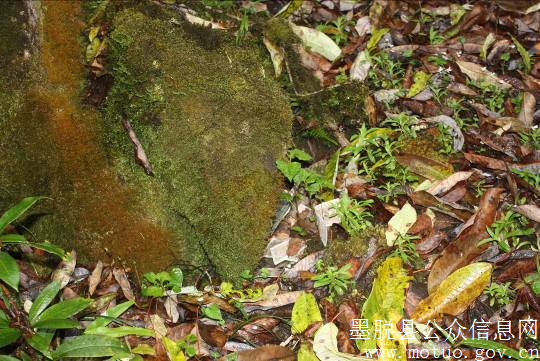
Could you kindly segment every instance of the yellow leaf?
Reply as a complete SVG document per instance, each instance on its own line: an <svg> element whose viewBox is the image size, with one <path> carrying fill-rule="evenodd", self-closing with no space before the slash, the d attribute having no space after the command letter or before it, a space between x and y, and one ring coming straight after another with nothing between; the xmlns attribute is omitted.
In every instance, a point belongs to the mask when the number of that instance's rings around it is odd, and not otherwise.
<svg viewBox="0 0 540 361"><path fill-rule="evenodd" d="M431 75L430 74L423 71L419 71L414 74L413 83L411 87L408 92L407 97L412 97L416 95L426 88L428 82L431 77Z"/></svg>
<svg viewBox="0 0 540 361"><path fill-rule="evenodd" d="M309 326L315 322L322 321L322 318L318 306L317 302L314 296L310 293L303 292L297 299L293 307L291 321L291 325L292 333L296 334L304 332Z"/></svg>
<svg viewBox="0 0 540 361"><path fill-rule="evenodd" d="M441 314L459 315L468 308L471 303L481 294L490 281L492 269L492 265L484 262L479 262L468 265L455 271L439 285L431 295L419 303L412 317L417 322L424 323L430 320L440 318Z"/></svg>

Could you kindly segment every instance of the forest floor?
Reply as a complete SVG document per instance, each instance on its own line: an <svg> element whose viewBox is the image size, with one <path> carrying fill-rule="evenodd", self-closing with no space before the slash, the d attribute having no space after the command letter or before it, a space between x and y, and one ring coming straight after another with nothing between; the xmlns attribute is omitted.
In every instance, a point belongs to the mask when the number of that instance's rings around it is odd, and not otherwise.
<svg viewBox="0 0 540 361"><path fill-rule="evenodd" d="M185 278L180 268L141 275L116 264L77 265L76 250L68 252L47 243L29 243L16 232L17 221L39 198L27 198L0 216L0 355L0 361L97 357L115 360L282 360L453 359L539 359L538 320L540 313L540 64L540 3L533 1L475 1L470 4L441 0L427 2L407 1L198 1L155 0L161 6L174 8L190 22L234 33L239 43L253 37L265 45L277 76L291 96L294 144L287 153L288 159L275 162L287 185L259 268L239 274L237 283L217 279L209 271ZM92 33L86 56L92 72L99 77L101 43L108 29L104 22ZM317 84L307 86L300 74L308 75ZM53 266L54 271L45 277L43 263ZM280 30L284 23L293 36Z"/></svg>

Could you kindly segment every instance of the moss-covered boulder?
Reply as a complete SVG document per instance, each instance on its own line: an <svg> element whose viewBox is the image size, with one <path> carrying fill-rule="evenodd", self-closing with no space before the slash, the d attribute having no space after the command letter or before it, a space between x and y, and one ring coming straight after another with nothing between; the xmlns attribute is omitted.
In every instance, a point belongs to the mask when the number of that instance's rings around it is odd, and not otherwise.
<svg viewBox="0 0 540 361"><path fill-rule="evenodd" d="M15 144L0 162L0 206L5 207L24 195L39 194L51 197L26 224L37 239L47 239L78 250L85 259L119 257L143 271L165 267L173 263L197 266L212 265L222 276L235 277L241 270L253 267L260 259L282 184L274 165L276 159L282 156L289 141L291 115L287 99L272 77L271 65L262 47L255 43L236 44L233 36L190 25L172 13L165 13L155 7L147 15L137 10L127 10L116 14L108 41L110 71L115 79L102 113L81 106L80 96L84 77L80 39L81 27L80 3L76 2L44 1L43 42L35 73L27 83L17 87L24 95L24 99L8 118L0 120L0 146L5 147L10 141ZM130 122L149 159L155 176L148 176L133 155L133 145L121 124L126 120ZM2 109L9 107L9 98L0 103Z"/></svg>

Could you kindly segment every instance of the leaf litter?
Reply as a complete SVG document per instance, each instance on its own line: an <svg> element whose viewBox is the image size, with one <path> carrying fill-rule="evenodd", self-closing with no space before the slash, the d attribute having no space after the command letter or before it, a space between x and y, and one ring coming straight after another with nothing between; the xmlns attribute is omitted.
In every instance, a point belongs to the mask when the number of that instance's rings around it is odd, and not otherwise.
<svg viewBox="0 0 540 361"><path fill-rule="evenodd" d="M372 350L396 349L396 354L378 355L383 360L406 358L409 350L426 349L432 354L435 343L422 336L435 337L471 356L480 349L507 348L509 357L520 358L519 350L539 349L534 337L522 337L518 342L496 338L499 322L538 319L540 299L540 114L538 107L540 92L539 50L540 8L537 3L518 9L513 2L476 2L473 6L445 0L420 5L417 1L317 2L293 0L282 6L267 4L264 11L255 11L255 2L247 1L240 7L222 7L209 0L204 12L195 11L181 1L156 1L156 5L175 7L189 22L221 31L238 28L246 17L247 35L265 44L275 77L283 81L291 93L299 133L289 154L299 162L281 163L281 170L296 172L286 180L285 210L272 229L268 254L255 271L239 275L240 283L219 282L208 269L189 281L172 277L173 271L154 274L144 296L141 292L141 276L116 264L96 263L79 278L76 274L76 253L69 253L52 272L40 276L24 263L48 259L43 250L18 243L13 234L0 234L3 244L20 250L22 308L12 301L17 294L2 286L0 335L14 335L21 341L36 332L23 324L59 298L94 297L91 305L79 315L69 317L87 331L68 339L38 332L32 347L13 346L8 351L17 356L27 352L59 358L92 356L181 360L195 359L250 360L372 360ZM106 59L107 24L89 24L86 59L94 75L101 77ZM302 46L273 41L251 22L281 17ZM348 111L348 96L338 97L353 82L363 82L369 85L368 114ZM457 328L473 329L478 322L488 320L490 341L471 340L458 342L448 334ZM153 174L149 158L127 118L123 125L133 145L135 157L149 176ZM296 93L297 66L318 78L319 89L308 93ZM15 319L23 334L14 333L2 323L4 314ZM333 111L317 113L309 102L317 102ZM375 337L382 322L390 338ZM0 270L0 280L9 280L9 271ZM417 336L403 339L411 331ZM365 331L367 339L357 339Z"/></svg>

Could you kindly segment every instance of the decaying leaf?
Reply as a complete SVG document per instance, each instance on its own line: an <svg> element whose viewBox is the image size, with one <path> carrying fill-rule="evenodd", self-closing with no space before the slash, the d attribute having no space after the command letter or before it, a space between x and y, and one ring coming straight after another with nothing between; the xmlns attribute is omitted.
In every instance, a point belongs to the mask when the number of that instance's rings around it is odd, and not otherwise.
<svg viewBox="0 0 540 361"><path fill-rule="evenodd" d="M60 281L61 287L59 288L63 288L69 283L71 275L72 275L75 269L77 256L74 250L67 254L66 253L66 258L59 264L57 268L53 273L51 277L51 281Z"/></svg>
<svg viewBox="0 0 540 361"><path fill-rule="evenodd" d="M193 24L205 27L209 27L212 29L218 29L220 30L227 29L220 24L215 22L208 21L188 13L186 11L184 15L186 20L192 24Z"/></svg>
<svg viewBox="0 0 540 361"><path fill-rule="evenodd" d="M304 26L300 26L290 23L291 27L293 31L301 40L304 46L310 50L319 54L331 61L336 60L341 54L341 50L332 39L322 32L315 29L309 28Z"/></svg>
<svg viewBox="0 0 540 361"><path fill-rule="evenodd" d="M242 351L238 352L236 360L239 361L271 361L275 360L292 361L296 361L296 356L294 351L289 348L283 346L273 345L267 345L250 350Z"/></svg>
<svg viewBox="0 0 540 361"><path fill-rule="evenodd" d="M484 262L480 262L471 264L457 270L441 283L439 287L425 299L420 302L412 316L415 321L423 323L433 319L439 319L442 314L449 314L455 316L460 314L467 309L472 302L482 293L484 289L490 282L492 269L492 265Z"/></svg>
<svg viewBox="0 0 540 361"><path fill-rule="evenodd" d="M368 75L370 67L371 67L371 63L368 51L364 50L358 54L351 66L350 73L350 79L353 80L362 81L366 79Z"/></svg>
<svg viewBox="0 0 540 361"><path fill-rule="evenodd" d="M518 116L518 118L522 124L526 129L530 129L532 127L533 123L534 114L536 110L536 100L535 96L528 92L523 93L523 102L521 110Z"/></svg>
<svg viewBox="0 0 540 361"><path fill-rule="evenodd" d="M153 176L154 175L153 171L143 147L129 121L125 117L122 121L123 126L127 132L130 139L132 143L134 148L135 158L138 163L143 167L147 175Z"/></svg>
<svg viewBox="0 0 540 361"><path fill-rule="evenodd" d="M284 53L283 49L273 43L266 37L264 37L263 42L270 54L273 65L276 78L279 78L282 72L283 66L284 57Z"/></svg>
<svg viewBox="0 0 540 361"><path fill-rule="evenodd" d="M405 203L405 205L392 217L388 223L388 227L385 233L386 238L388 246L393 246L395 241L399 236L407 233L407 232L416 221L417 217L416 210L409 203Z"/></svg>
<svg viewBox="0 0 540 361"><path fill-rule="evenodd" d="M484 61L486 61L487 54L490 47L495 41L496 39L494 34L493 33L489 33L487 37L486 37L482 46L480 54L480 58Z"/></svg>
<svg viewBox="0 0 540 361"><path fill-rule="evenodd" d="M126 298L127 299L132 301L136 299L131 288L129 281L125 272L124 269L119 268L115 268L114 267L113 272L114 277L120 286Z"/></svg>
<svg viewBox="0 0 540 361"><path fill-rule="evenodd" d="M303 292L297 299L293 307L291 319L291 329L293 334L303 333L311 324L322 321L322 317L319 310L317 302L314 296L310 293Z"/></svg>
<svg viewBox="0 0 540 361"><path fill-rule="evenodd" d="M453 148L455 152L461 151L465 142L464 136L459 126L456 121L452 118L446 115L438 115L440 116L430 117L425 119L426 121L436 123L440 123L444 124L449 131L453 138Z"/></svg>
<svg viewBox="0 0 540 361"><path fill-rule="evenodd" d="M511 85L506 82L502 80L493 73L489 71L485 68L477 64L472 62L462 61L456 61L457 64L462 72L468 76L472 80L481 84L492 85L497 87L501 89L510 89Z"/></svg>
<svg viewBox="0 0 540 361"><path fill-rule="evenodd" d="M441 180L452 174L453 172L452 166L449 164L445 164L439 161L428 158L420 155L410 154L402 154L396 156L396 160L401 164L407 167L413 172L421 176L433 181Z"/></svg>
<svg viewBox="0 0 540 361"><path fill-rule="evenodd" d="M103 270L103 263L99 260L96 265L89 278L89 291L88 291L90 296L94 293L101 280L101 278Z"/></svg>
<svg viewBox="0 0 540 361"><path fill-rule="evenodd" d="M407 97L413 97L425 89L432 75L423 71L418 71L414 74L413 83L409 90L407 94Z"/></svg>
<svg viewBox="0 0 540 361"><path fill-rule="evenodd" d="M371 292L362 309L362 318L368 320L369 331L370 335L368 340L357 340L357 345L359 349L375 349L377 346L382 349L395 349L397 345L396 359L406 359L406 352L407 342L397 327L399 321L402 319L405 302L405 291L411 278L407 275L400 257L389 257L378 267L376 279L374 280ZM382 338L375 337L375 320L380 320L391 324L392 328L391 332L394 339ZM383 355L381 359L389 360L388 355ZM396 346L395 341L399 341Z"/></svg>
<svg viewBox="0 0 540 361"><path fill-rule="evenodd" d="M533 204L528 204L526 205L522 205L514 207L514 210L519 213L532 220L538 223L540 223L540 207L537 206Z"/></svg>
<svg viewBox="0 0 540 361"><path fill-rule="evenodd" d="M431 295L441 283L454 271L468 264L484 252L484 250L490 246L486 244L478 246L478 242L487 237L486 227L490 226L495 219L497 209L503 189L499 188L490 188L485 192L480 201L479 208L471 225L462 231L458 238L449 244L443 251L440 256L433 265L428 278L428 290Z"/></svg>
<svg viewBox="0 0 540 361"><path fill-rule="evenodd" d="M345 361L372 361L371 358L350 355L345 353L339 352L337 344L338 327L332 323L327 323L319 328L314 337L313 350L319 359L320 360Z"/></svg>

